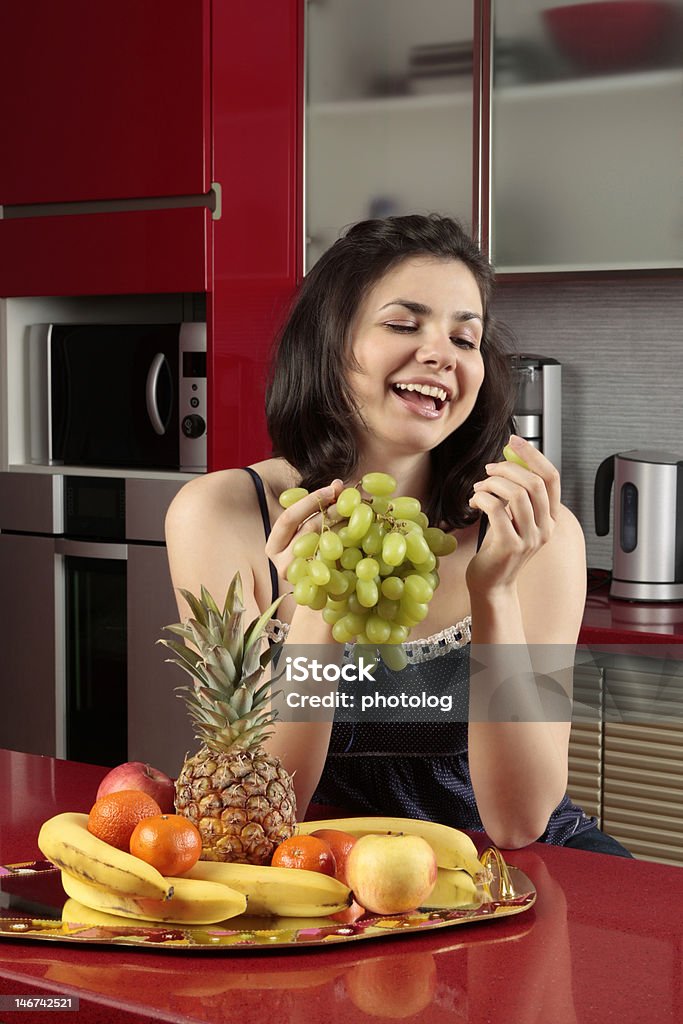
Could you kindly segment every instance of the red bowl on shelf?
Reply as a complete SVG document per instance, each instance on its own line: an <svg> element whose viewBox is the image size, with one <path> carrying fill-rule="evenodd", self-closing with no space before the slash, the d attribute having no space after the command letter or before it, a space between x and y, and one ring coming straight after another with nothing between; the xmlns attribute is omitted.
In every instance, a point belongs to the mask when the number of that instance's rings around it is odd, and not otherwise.
<svg viewBox="0 0 683 1024"><path fill-rule="evenodd" d="M623 70L637 67L657 57L674 22L674 4L661 0L606 0L606 2L590 2L545 9L542 14L545 25L558 50L582 69L593 72Z"/></svg>

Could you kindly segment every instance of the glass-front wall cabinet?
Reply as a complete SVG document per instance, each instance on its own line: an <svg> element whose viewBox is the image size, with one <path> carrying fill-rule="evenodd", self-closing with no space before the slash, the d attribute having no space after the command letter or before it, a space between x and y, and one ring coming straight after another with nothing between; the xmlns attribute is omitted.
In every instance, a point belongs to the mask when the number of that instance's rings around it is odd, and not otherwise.
<svg viewBox="0 0 683 1024"><path fill-rule="evenodd" d="M472 216L473 6L470 0L310 0L306 3L305 233L305 270L309 269L345 226L366 217L436 211L457 217L470 229Z"/></svg>
<svg viewBox="0 0 683 1024"><path fill-rule="evenodd" d="M492 256L499 271L649 269L683 267L683 0L646 0L642 2L564 3L560 8L539 0L492 0L493 74L491 158L492 176Z"/></svg>

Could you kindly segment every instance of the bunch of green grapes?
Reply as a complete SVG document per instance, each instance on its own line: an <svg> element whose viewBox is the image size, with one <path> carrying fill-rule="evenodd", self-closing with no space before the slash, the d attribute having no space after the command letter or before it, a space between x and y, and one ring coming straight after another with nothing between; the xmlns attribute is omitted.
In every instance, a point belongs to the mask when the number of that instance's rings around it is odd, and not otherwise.
<svg viewBox="0 0 683 1024"><path fill-rule="evenodd" d="M417 499L405 496L393 497L397 485L394 478L384 473L375 472L364 475L359 485L345 488L337 499L335 507L339 521L331 524L323 511L321 531L302 534L293 544L293 559L286 572L297 604L320 610L336 641L381 649L383 659L395 669L405 666L405 652L399 648L408 638L410 630L427 616L429 604L439 583L439 558L456 550L455 537L431 526ZM281 494L279 500L282 507L289 507L308 493L304 488L291 488Z"/></svg>

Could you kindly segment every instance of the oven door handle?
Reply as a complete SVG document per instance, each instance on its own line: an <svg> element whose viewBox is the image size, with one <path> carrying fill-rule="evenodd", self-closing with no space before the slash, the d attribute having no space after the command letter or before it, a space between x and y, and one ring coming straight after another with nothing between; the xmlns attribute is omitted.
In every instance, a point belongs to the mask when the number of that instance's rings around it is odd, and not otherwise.
<svg viewBox="0 0 683 1024"><path fill-rule="evenodd" d="M154 430L157 435L162 436L166 433L166 426L163 421L160 414L157 401L157 395L158 383L161 369L166 359L165 353L157 353L154 357L149 368L146 381L146 406L149 419Z"/></svg>
<svg viewBox="0 0 683 1024"><path fill-rule="evenodd" d="M95 558L110 560L127 560L128 554L128 548L127 544L103 542L94 542L56 538L55 543L55 553L61 555L72 557Z"/></svg>

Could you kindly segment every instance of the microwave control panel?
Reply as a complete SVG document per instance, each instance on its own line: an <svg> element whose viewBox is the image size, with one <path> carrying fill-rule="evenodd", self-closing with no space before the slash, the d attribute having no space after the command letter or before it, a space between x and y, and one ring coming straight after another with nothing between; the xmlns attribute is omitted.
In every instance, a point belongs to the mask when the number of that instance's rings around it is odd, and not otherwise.
<svg viewBox="0 0 683 1024"><path fill-rule="evenodd" d="M207 471L207 426L206 325L202 323L184 323L181 328L179 342L180 348L179 357L179 426L180 434L179 441L180 467L181 471Z"/></svg>

